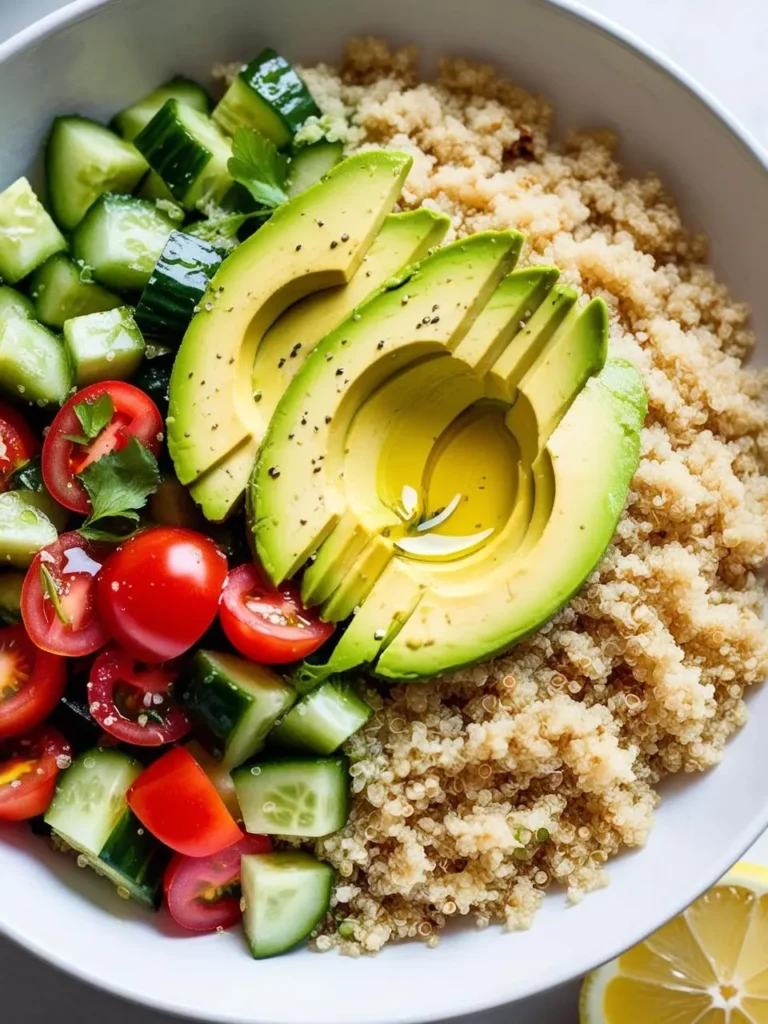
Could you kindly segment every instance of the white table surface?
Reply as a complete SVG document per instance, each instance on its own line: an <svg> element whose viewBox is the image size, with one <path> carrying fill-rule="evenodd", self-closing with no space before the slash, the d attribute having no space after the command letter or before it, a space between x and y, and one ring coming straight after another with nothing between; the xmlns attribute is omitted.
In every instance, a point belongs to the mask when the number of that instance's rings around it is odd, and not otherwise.
<svg viewBox="0 0 768 1024"><path fill-rule="evenodd" d="M766 97L765 53L768 46L768 4L761 0L663 0L591 0L587 5L626 27L679 64L713 94L768 148L768 104ZM149 1024L170 1024L173 1018L128 1004L89 988L41 962L0 937L0 992L4 998L0 1018L3 1024ZM549 1024L576 1024L578 985L570 985L507 1009L486 1012L463 1020L460 1024ZM0 0L0 40L64 4L63 0ZM768 832L747 855L747 859L768 863Z"/></svg>

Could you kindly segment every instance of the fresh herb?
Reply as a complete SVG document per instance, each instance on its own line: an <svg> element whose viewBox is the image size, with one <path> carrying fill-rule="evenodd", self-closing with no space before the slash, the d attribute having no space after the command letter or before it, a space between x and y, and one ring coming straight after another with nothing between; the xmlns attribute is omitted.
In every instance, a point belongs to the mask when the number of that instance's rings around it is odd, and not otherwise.
<svg viewBox="0 0 768 1024"><path fill-rule="evenodd" d="M227 214L222 211L185 229L187 233L210 243L220 248L228 250L236 247L239 243L237 233L244 224L255 219L264 219L270 217L272 210L260 210L247 213Z"/></svg>
<svg viewBox="0 0 768 1024"><path fill-rule="evenodd" d="M46 597L50 600L55 613L60 622L64 625L70 625L70 620L64 612L54 578L47 567L41 563L40 568L40 573L41 583Z"/></svg>
<svg viewBox="0 0 768 1024"><path fill-rule="evenodd" d="M105 393L92 402L84 401L76 404L73 408L82 428L82 435L63 435L66 439L78 444L85 445L97 437L113 418L115 411L111 397Z"/></svg>
<svg viewBox="0 0 768 1024"><path fill-rule="evenodd" d="M106 518L139 522L138 510L145 506L148 496L156 491L160 483L160 474L155 456L134 437L130 437L125 447L105 455L85 468L78 476L82 482L90 498L92 509L81 531L86 536L93 537L92 525Z"/></svg>
<svg viewBox="0 0 768 1024"><path fill-rule="evenodd" d="M141 713L143 716L159 725L165 725L165 718L155 709L144 709Z"/></svg>
<svg viewBox="0 0 768 1024"><path fill-rule="evenodd" d="M288 196L285 190L288 166L286 158L280 154L272 142L258 132L241 125L235 132L232 149L233 156L228 160L228 170L233 179L247 189L257 203L272 209L287 201Z"/></svg>
<svg viewBox="0 0 768 1024"><path fill-rule="evenodd" d="M105 521L108 526L111 521L115 525L115 529L96 527L85 524L77 531L86 539L94 542L121 543L136 535L142 529L137 525L127 530L119 528L129 525L128 520L119 518Z"/></svg>

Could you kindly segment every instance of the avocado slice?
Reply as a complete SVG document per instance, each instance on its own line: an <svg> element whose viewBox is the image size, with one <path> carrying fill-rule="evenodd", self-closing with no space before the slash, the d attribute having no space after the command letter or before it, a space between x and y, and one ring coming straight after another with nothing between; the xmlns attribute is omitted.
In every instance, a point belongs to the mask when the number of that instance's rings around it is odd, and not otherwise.
<svg viewBox="0 0 768 1024"><path fill-rule="evenodd" d="M447 215L426 209L388 215L363 261L348 284L309 296L285 311L267 332L256 352L253 377L254 395L259 404L260 412L267 422L284 392L318 342L329 332L354 312L355 307L388 279L407 266L424 258L432 248L440 243L450 226L450 219Z"/></svg>
<svg viewBox="0 0 768 1024"><path fill-rule="evenodd" d="M168 444L178 478L187 485L208 519L223 520L235 509L246 486L267 421L254 398L251 383L255 355L270 325L293 303L318 290L345 284L352 278L397 198L412 161L406 154L379 150L358 154L337 165L325 179L281 207L266 224L222 263L185 335L175 361L170 386Z"/></svg>

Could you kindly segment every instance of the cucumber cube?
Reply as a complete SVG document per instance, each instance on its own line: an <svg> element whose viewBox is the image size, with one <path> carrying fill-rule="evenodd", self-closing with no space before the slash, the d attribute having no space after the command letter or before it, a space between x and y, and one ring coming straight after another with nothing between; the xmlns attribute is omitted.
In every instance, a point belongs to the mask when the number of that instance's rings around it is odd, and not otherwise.
<svg viewBox="0 0 768 1024"><path fill-rule="evenodd" d="M61 404L66 400L73 385L73 374L65 348L60 339L46 328L32 320L13 318L0 323L0 388L13 397L36 403L43 406L49 403Z"/></svg>
<svg viewBox="0 0 768 1024"><path fill-rule="evenodd" d="M20 568L27 568L39 550L56 541L58 534L56 528L45 514L38 508L35 500L37 496L30 492L8 491L0 495L0 563Z"/></svg>
<svg viewBox="0 0 768 1024"><path fill-rule="evenodd" d="M11 319L35 319L35 309L31 301L23 294L8 286L0 286L0 326L5 322Z"/></svg>
<svg viewBox="0 0 768 1024"><path fill-rule="evenodd" d="M21 177L0 194L0 276L8 283L13 284L24 278L56 252L66 249L66 241L50 216L44 208L25 177Z"/></svg>
<svg viewBox="0 0 768 1024"><path fill-rule="evenodd" d="M321 754L331 754L366 723L373 713L373 709L361 698L350 684L335 680L329 680L308 694L286 714L270 735L269 744L295 750Z"/></svg>
<svg viewBox="0 0 768 1024"><path fill-rule="evenodd" d="M64 325L64 341L74 369L76 385L80 388L99 381L112 379L125 380L135 372L143 357L145 345L142 334L136 324L129 307L121 307L68 319Z"/></svg>
<svg viewBox="0 0 768 1024"><path fill-rule="evenodd" d="M121 305L123 300L89 279L81 268L64 253L57 253L36 270L30 280L30 294L35 304L36 318L48 326L60 330L66 321L74 317L111 309Z"/></svg>

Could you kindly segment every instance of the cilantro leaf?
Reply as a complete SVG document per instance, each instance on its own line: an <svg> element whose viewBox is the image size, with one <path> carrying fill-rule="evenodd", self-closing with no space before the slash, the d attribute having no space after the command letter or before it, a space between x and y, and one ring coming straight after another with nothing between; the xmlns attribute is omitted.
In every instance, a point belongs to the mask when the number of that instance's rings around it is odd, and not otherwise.
<svg viewBox="0 0 768 1024"><path fill-rule="evenodd" d="M122 524L130 527L127 531L123 530L102 528L97 526L90 526L86 524L80 527L78 531L82 536L91 541L113 543L121 543L136 535L142 528L138 526L131 526L129 518L122 519L118 518L115 524L116 528Z"/></svg>
<svg viewBox="0 0 768 1024"><path fill-rule="evenodd" d="M45 564L40 563L40 572L41 582L45 596L50 600L54 611L57 617L62 624L67 625L71 624L70 620L65 613L62 606L59 593L54 578Z"/></svg>
<svg viewBox="0 0 768 1024"><path fill-rule="evenodd" d="M287 159L280 155L272 142L258 132L241 125L235 132L232 149L233 154L227 165L231 177L246 188L257 202L269 208L275 208L289 199L285 189L287 178Z"/></svg>
<svg viewBox="0 0 768 1024"><path fill-rule="evenodd" d="M118 518L138 522L138 510L143 508L150 494L155 492L160 482L160 476L155 456L135 438L131 437L125 447L103 456L84 469L78 476L85 488L91 501L92 510L83 527L88 530L94 523L106 518Z"/></svg>
<svg viewBox="0 0 768 1024"><path fill-rule="evenodd" d="M115 411L111 397L105 393L92 402L84 401L76 404L73 408L82 428L82 435L63 435L66 439L78 444L87 444L98 436L113 418Z"/></svg>

